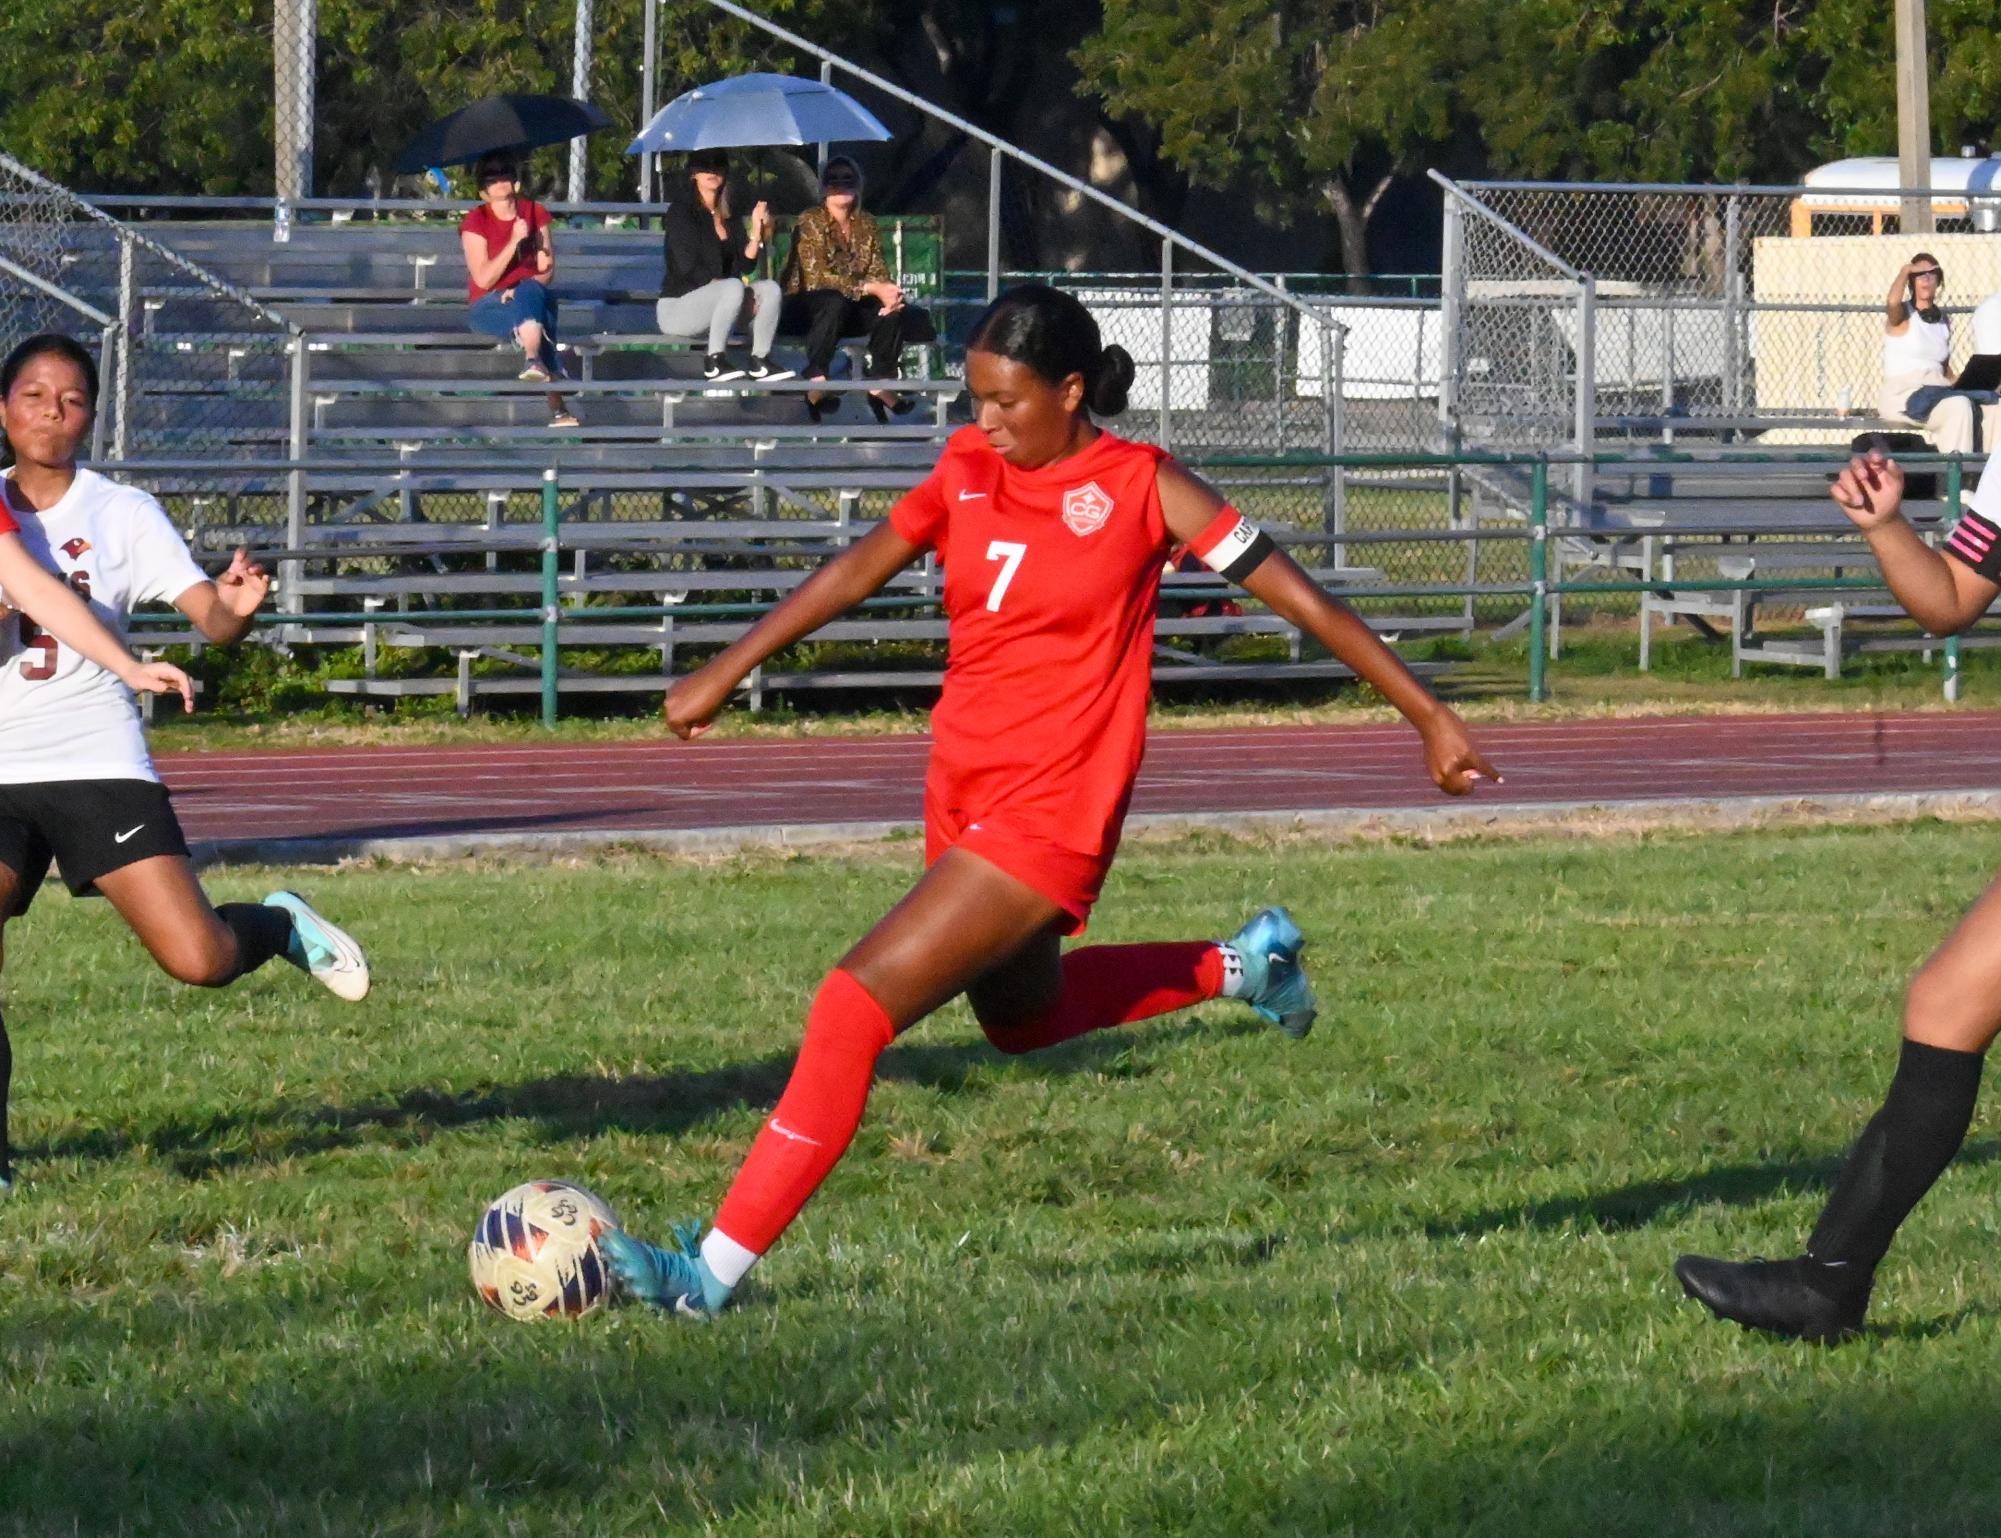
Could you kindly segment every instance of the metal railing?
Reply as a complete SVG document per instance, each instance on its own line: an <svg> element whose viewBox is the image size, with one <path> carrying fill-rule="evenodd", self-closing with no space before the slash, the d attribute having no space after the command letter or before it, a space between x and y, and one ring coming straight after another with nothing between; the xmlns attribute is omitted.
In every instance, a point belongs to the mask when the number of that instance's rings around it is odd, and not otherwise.
<svg viewBox="0 0 2001 1538"><path fill-rule="evenodd" d="M1493 580L1418 582L1376 578L1341 584L1336 595L1347 601L1495 599L1518 601L1528 646L1527 697L1537 703L1549 697L1553 609L1566 597L1637 598L1669 586L1681 593L1830 594L1883 591L1881 576L1652 577L1616 580L1555 574L1550 551L1557 540L1728 536L1715 521L1678 526L1671 511L1644 530L1581 526L1563 522L1550 475L1582 465L1587 472L1643 467L1650 472L1682 464L1814 468L1845 462L1821 450L1757 451L1720 456L1539 453L1214 455L1190 463L1224 484L1247 473L1319 471L1334 463L1354 472L1442 472L1475 468L1527 472L1527 490L1519 522L1497 525L1349 530L1338 543L1344 552L1413 544L1468 548L1491 544L1526 546L1526 572ZM620 620L753 619L774 607L770 602L566 605L562 588L564 556L606 548L602 534L586 545L567 538L563 517L563 470L551 465L539 474L539 587L537 607L438 608L427 616L434 622L539 624L540 709L544 724L554 725L560 711L560 657L566 627ZM258 616L261 627L382 626L404 618L378 609L288 609ZM1911 456L1910 466L1943 469L1946 520L1956 521L1962 505L1966 461L1960 456ZM307 544L288 530L287 548L266 555L289 562L339 560L344 550L336 543ZM883 596L864 606L864 612L934 610L941 600L932 593ZM1945 697L1958 699L1962 674L1958 637L1940 638ZM121 476L184 476L214 468L193 462L117 466ZM346 463L284 462L260 466L257 473L285 477L357 468ZM456 546L466 555L527 550L517 525L514 539L487 545L474 538ZM179 623L172 617L139 615L139 626ZM1831 512L1825 529L1801 533L1836 533L1840 515ZM843 528L865 533L871 520L859 519ZM491 470L484 461L472 461L463 468Z"/></svg>

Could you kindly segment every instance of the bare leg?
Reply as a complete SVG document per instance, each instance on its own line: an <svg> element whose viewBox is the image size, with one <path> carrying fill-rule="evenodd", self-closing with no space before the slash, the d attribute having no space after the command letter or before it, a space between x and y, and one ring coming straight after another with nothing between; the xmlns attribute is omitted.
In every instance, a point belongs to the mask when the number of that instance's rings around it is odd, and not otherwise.
<svg viewBox="0 0 2001 1538"><path fill-rule="evenodd" d="M6 1030L4 1019L0 1019L0 1195L10 1189L12 1184L11 1149L8 1133L8 1102L11 1083L12 1061L11 1042ZM4 935L5 918L12 914L19 888L19 876L10 869L0 865L0 935ZM4 956L4 945L0 943L0 956Z"/></svg>
<svg viewBox="0 0 2001 1538"><path fill-rule="evenodd" d="M2001 878L1991 884L1913 978L1907 992L1904 1013L1904 1035L1911 1040L1956 1051L1984 1052L2001 1030Z"/></svg>
<svg viewBox="0 0 2001 1538"><path fill-rule="evenodd" d="M1685 1289L1721 1317L1790 1336L1831 1341L1862 1325L1877 1269L1902 1223L1949 1166L1964 1141L1977 1100L1985 1052L2001 1027L2001 881L1994 882L1914 977L1907 991L1899 1062L1882 1105L1852 1147L1802 1256L1795 1260L1734 1262L1684 1255L1675 1268Z"/></svg>
<svg viewBox="0 0 2001 1538"><path fill-rule="evenodd" d="M186 856L163 855L141 860L99 878L96 887L112 903L163 970L180 981L198 986L223 987L285 949L293 921L284 910L259 904L230 904L221 912L211 906Z"/></svg>
<svg viewBox="0 0 2001 1538"><path fill-rule="evenodd" d="M1048 964L1055 963L1054 926L1063 913L1049 898L976 855L955 849L946 851L915 886L839 963L881 1006L899 1032L970 987L984 975L1011 961L1024 946L1044 936Z"/></svg>

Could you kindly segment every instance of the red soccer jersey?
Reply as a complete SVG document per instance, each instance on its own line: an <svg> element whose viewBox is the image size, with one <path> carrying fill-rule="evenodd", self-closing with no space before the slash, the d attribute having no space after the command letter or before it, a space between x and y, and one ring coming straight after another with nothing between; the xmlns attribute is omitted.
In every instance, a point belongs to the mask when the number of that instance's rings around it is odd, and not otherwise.
<svg viewBox="0 0 2001 1538"><path fill-rule="evenodd" d="M1155 478L1165 451L1103 432L1080 454L1036 470L1016 469L994 452L976 427L954 433L932 475L895 504L889 521L910 542L935 548L943 565L950 654L942 696L934 711L929 790L972 818L991 817L1080 853L1107 859L1116 846L1127 800L1143 753L1157 590L1169 544Z"/></svg>
<svg viewBox="0 0 2001 1538"><path fill-rule="evenodd" d="M488 258L496 257L513 243L512 221L501 221L483 201L465 215L459 227L461 234L472 233L484 241ZM537 276L532 255L517 261L504 271L491 286L482 288L468 278L468 300L473 301ZM526 224L530 235L543 230L552 222L546 207L529 199L521 198L516 200L517 214Z"/></svg>

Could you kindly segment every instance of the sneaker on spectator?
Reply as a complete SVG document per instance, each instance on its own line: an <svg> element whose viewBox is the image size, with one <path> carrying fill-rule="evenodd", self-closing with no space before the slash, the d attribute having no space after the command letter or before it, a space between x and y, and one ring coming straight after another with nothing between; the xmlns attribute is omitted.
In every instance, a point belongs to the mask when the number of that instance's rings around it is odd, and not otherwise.
<svg viewBox="0 0 2001 1538"><path fill-rule="evenodd" d="M538 360L532 360L519 372L518 379L527 382L548 382L552 377L548 369Z"/></svg>
<svg viewBox="0 0 2001 1538"><path fill-rule="evenodd" d="M575 428L582 426L580 418L568 409L560 409L553 412L548 425L553 429Z"/></svg>
<svg viewBox="0 0 2001 1538"><path fill-rule="evenodd" d="M769 357L753 356L746 374L753 380L763 382L773 382L793 378L796 371L775 365Z"/></svg>
<svg viewBox="0 0 2001 1538"><path fill-rule="evenodd" d="M704 373L705 380L713 383L733 380L745 377L746 371L730 363L726 355L722 353L711 353L706 355Z"/></svg>

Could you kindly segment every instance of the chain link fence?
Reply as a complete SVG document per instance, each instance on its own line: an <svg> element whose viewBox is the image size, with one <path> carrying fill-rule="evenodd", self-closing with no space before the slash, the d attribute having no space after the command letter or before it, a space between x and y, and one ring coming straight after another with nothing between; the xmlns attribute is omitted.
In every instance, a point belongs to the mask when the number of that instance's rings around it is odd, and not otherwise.
<svg viewBox="0 0 2001 1538"><path fill-rule="evenodd" d="M1922 247L1948 269L1950 290L1968 306L2001 288L2001 243L1975 224L1994 224L2001 212L1963 203L1941 206L1937 233L1907 236L1895 231L1902 194L1892 190L1447 183L1447 209L1462 238L1447 243L1446 303L1455 314L1451 415L1467 441L1503 445L1651 440L1691 433L1757 437L1765 443L1833 443L1895 411L1883 388L1883 305L1897 270ZM1972 352L1970 326L1955 325L1954 368Z"/></svg>
<svg viewBox="0 0 2001 1538"><path fill-rule="evenodd" d="M293 329L278 314L162 243L118 221L4 153L0 153L0 352L41 330L67 331L100 351L101 391L93 457L119 459L139 455L195 460L251 453L282 460L291 441Z"/></svg>

